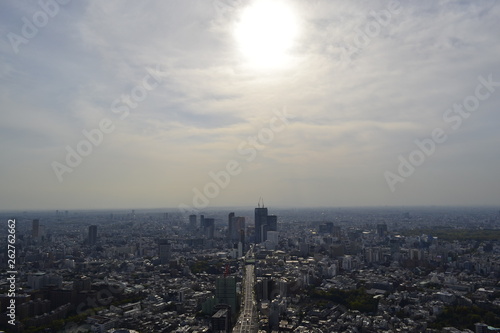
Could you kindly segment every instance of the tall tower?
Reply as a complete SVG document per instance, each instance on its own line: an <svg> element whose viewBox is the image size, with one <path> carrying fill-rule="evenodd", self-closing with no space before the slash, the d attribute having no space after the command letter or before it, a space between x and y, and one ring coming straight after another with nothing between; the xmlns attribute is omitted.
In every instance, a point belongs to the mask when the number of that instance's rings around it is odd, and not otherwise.
<svg viewBox="0 0 500 333"><path fill-rule="evenodd" d="M171 247L170 242L166 239L159 239L158 242L158 253L160 264L165 265L163 264L168 264L170 259L171 253Z"/></svg>
<svg viewBox="0 0 500 333"><path fill-rule="evenodd" d="M225 304L231 307L231 313L236 313L238 304L237 301L236 284L236 280L234 276L226 276L222 277L218 277L216 280L216 287L215 296L218 304Z"/></svg>
<svg viewBox="0 0 500 333"><path fill-rule="evenodd" d="M385 237L387 233L387 224L383 223L381 224L377 224L377 233L379 237Z"/></svg>
<svg viewBox="0 0 500 333"><path fill-rule="evenodd" d="M228 234L227 232L228 239L230 239L232 238L233 230L233 218L235 217L235 213L234 212L230 212L228 216Z"/></svg>
<svg viewBox="0 0 500 333"><path fill-rule="evenodd" d="M268 215L267 217L268 231L278 231L277 222L277 216L275 215Z"/></svg>
<svg viewBox="0 0 500 333"><path fill-rule="evenodd" d="M256 244L258 244L264 241L265 235L264 233L263 235L263 229L267 224L268 209L264 207L264 204L262 198L260 198L257 209L256 207L255 210L255 240Z"/></svg>
<svg viewBox="0 0 500 333"><path fill-rule="evenodd" d="M32 222L32 237L34 238L38 238L39 236L39 219L34 219Z"/></svg>
<svg viewBox="0 0 500 333"><path fill-rule="evenodd" d="M89 245L95 245L97 242L97 225L90 225L88 231L88 237Z"/></svg>
<svg viewBox="0 0 500 333"><path fill-rule="evenodd" d="M230 232L228 235L230 241L240 241L244 242L244 237L242 241L242 237L241 236L242 230L244 234L245 226L245 217L235 216L231 219L230 223L230 227L229 228Z"/></svg>
<svg viewBox="0 0 500 333"><path fill-rule="evenodd" d="M189 215L189 227L191 230L195 230L197 226L197 216L195 215Z"/></svg>
<svg viewBox="0 0 500 333"><path fill-rule="evenodd" d="M215 228L215 222L214 218L204 218L203 222L204 224L203 230L205 235L207 239L212 239L214 238Z"/></svg>

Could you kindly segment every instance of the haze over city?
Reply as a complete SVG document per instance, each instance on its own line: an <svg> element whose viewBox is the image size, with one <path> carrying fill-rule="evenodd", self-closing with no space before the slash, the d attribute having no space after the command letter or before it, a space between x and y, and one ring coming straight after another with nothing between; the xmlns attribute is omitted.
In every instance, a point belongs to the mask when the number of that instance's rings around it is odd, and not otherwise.
<svg viewBox="0 0 500 333"><path fill-rule="evenodd" d="M206 0L200 1L116 1L94 2L62 1L3 1L0 5L0 34L1 164L0 210L180 207L255 206L262 195L269 206L292 207L331 206L497 205L500 194L499 162L500 78L499 58L500 4L496 1L401 1L253 1Z"/></svg>

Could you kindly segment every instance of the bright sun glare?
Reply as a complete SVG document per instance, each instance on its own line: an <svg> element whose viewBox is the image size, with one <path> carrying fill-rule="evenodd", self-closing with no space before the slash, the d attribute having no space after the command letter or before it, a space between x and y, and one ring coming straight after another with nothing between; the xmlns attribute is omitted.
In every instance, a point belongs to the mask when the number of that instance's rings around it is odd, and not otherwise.
<svg viewBox="0 0 500 333"><path fill-rule="evenodd" d="M253 66L264 68L283 67L290 61L290 56L289 52L293 44L298 32L298 24L296 16L290 7L282 0L257 0L244 10L236 27L235 32L235 37L241 52L248 62Z"/></svg>

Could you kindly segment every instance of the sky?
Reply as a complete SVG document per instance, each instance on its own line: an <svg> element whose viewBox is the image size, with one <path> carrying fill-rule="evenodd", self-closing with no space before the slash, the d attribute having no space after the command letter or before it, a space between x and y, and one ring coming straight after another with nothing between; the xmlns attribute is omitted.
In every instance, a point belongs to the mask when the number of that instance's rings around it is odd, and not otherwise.
<svg viewBox="0 0 500 333"><path fill-rule="evenodd" d="M131 1L9 0L0 2L0 210L135 208L172 207L188 211L220 206L255 206L261 196L269 207L303 207L443 205L498 205L500 201L500 130L500 3L494 0L462 1L208 0Z"/></svg>

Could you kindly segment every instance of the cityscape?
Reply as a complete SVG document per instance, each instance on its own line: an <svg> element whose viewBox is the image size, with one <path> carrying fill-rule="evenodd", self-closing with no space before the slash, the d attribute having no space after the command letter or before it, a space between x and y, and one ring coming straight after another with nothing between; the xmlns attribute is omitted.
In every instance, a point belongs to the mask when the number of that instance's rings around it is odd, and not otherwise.
<svg viewBox="0 0 500 333"><path fill-rule="evenodd" d="M3 269L0 300L1 326L7 332L180 332L491 332L500 331L500 209L456 207L280 209L266 206L260 198L256 208L212 209L194 214L186 214L177 210L127 210L16 212L1 214L4 220L15 221L15 267ZM7 251L3 251L0 260L3 267L10 263ZM8 235L2 234L0 247L7 250ZM14 299L14 313L8 308Z"/></svg>
<svg viewBox="0 0 500 333"><path fill-rule="evenodd" d="M95 1L55 0L0 0L0 333L500 333L500 0L117 0Z"/></svg>

